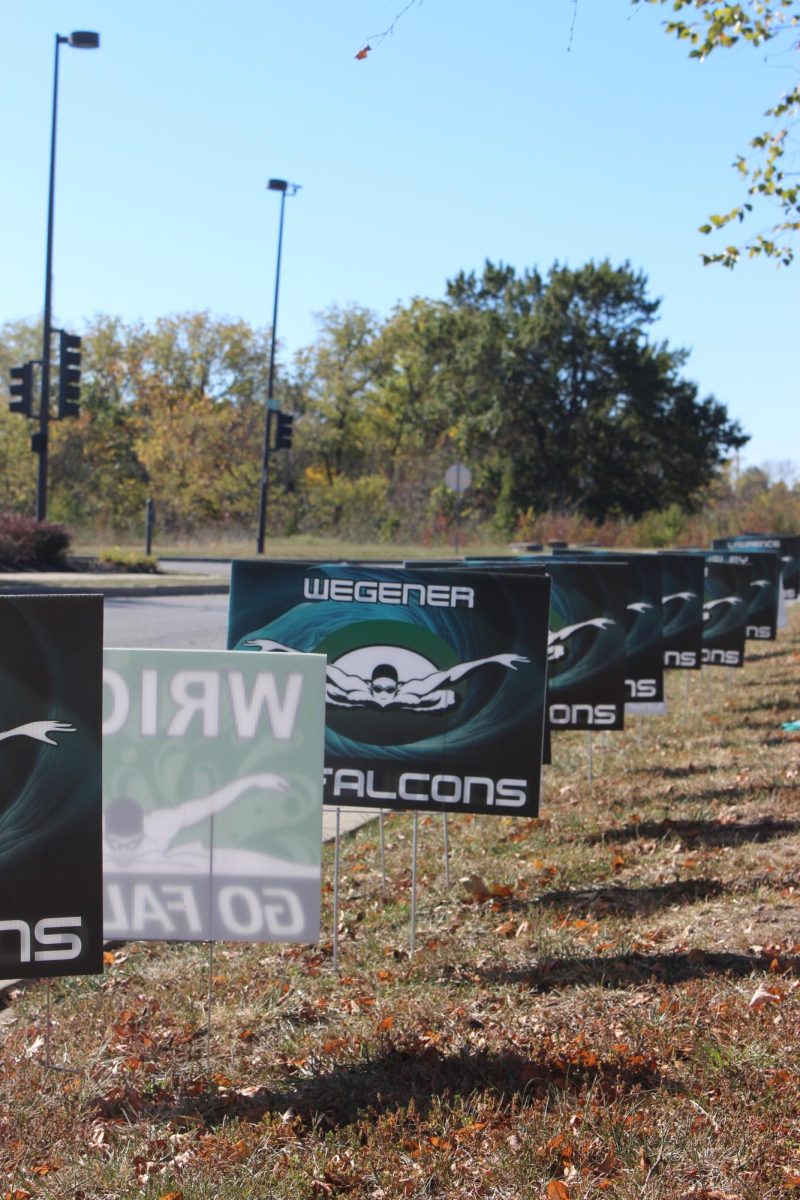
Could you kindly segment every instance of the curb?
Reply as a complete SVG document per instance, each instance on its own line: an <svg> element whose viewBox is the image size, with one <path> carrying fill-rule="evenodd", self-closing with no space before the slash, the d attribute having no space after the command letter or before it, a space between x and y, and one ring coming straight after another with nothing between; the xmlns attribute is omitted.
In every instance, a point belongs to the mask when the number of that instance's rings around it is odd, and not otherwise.
<svg viewBox="0 0 800 1200"><path fill-rule="evenodd" d="M143 597L184 596L214 594L227 594L230 590L230 585L224 582L201 584L156 584L149 586L122 584L118 585L93 583L91 577L87 576L84 586L65 585L55 582L46 583L12 582L5 584L0 575L0 595L45 594L55 593L71 595L101 594L105 597Z"/></svg>

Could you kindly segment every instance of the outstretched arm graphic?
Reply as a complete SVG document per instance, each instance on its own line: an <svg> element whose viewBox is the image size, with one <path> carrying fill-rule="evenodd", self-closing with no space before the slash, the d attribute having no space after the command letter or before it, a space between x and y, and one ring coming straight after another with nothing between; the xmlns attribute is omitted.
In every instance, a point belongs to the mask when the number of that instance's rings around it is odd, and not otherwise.
<svg viewBox="0 0 800 1200"><path fill-rule="evenodd" d="M563 642L578 630L586 627L593 626L603 630L608 626L615 624L614 620L604 617L590 619L564 627L557 631L548 633L548 660L553 660L562 657L566 652Z"/></svg>
<svg viewBox="0 0 800 1200"><path fill-rule="evenodd" d="M75 726L67 723L46 720L27 723L0 733L0 741L17 736L25 736L52 745L59 745L49 734L55 733L76 732Z"/></svg>
<svg viewBox="0 0 800 1200"><path fill-rule="evenodd" d="M269 772L243 778L226 785L208 796L186 802L173 809L168 810L170 826L174 832L193 825L207 818L223 811L236 801L241 795L252 788L259 788L287 792L291 785L282 777Z"/></svg>
<svg viewBox="0 0 800 1200"><path fill-rule="evenodd" d="M421 678L407 680L402 682L399 689L402 694L407 690L424 695L436 690L443 685L449 683L454 683L481 666L493 663L516 670L516 664L530 661L527 657L511 653L496 655L456 665L448 669L434 672Z"/></svg>

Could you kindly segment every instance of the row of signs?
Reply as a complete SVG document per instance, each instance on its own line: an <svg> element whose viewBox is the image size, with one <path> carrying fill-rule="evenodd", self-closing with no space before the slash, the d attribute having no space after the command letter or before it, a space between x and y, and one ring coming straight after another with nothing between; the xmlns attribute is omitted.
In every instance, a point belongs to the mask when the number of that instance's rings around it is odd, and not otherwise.
<svg viewBox="0 0 800 1200"><path fill-rule="evenodd" d="M533 816L538 812L540 775L550 733L565 729L621 729L627 713L663 708L663 670L742 665L746 639L774 639L787 594L796 599L800 539L777 539L765 549L750 538L705 551L657 554L572 553L543 558L373 565L243 561L233 564L227 652L102 650L102 598L92 596L0 597L0 977L91 973L101 969L102 939L216 939L314 941L319 931L321 805Z"/></svg>

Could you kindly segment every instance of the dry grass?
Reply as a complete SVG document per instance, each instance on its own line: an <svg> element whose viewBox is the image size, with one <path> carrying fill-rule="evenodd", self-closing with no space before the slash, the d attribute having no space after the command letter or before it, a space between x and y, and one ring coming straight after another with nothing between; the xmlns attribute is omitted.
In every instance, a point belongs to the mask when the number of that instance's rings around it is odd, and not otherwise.
<svg viewBox="0 0 800 1200"><path fill-rule="evenodd" d="M452 887L444 888L441 818L420 819L417 952L409 956L411 816L387 819L388 896L382 899L376 825L366 827L343 844L338 976L331 969L331 870L326 868L324 935L319 947L217 945L214 949L212 1031L207 1045L207 949L201 946L125 945L113 951L104 978L53 983L53 1058L86 1066L77 1076L44 1068L45 985L20 988L6 1013L0 1075L0 1197L76 1200L325 1197L381 1198L435 1196L465 1198L768 1200L800 1193L800 1079L795 1064L800 1035L800 804L798 736L781 732L781 723L799 715L800 610L777 644L756 649L744 671L694 675L684 717L684 677L669 677L670 714L593 741L593 788L588 787L585 735L557 736L539 821L462 817L449 820Z"/></svg>
<svg viewBox="0 0 800 1200"><path fill-rule="evenodd" d="M334 559L339 560L399 561L418 558L449 558L467 555L471 556L494 555L511 552L505 543L483 539L462 540L457 548L451 540L439 539L423 546L418 542L410 543L349 541L314 535L297 535L292 537L268 538L265 545L265 557L269 559L294 558L316 560ZM153 553L162 559L179 558L255 558L257 554L255 534L226 534L218 536L211 534L185 538L178 536L163 536L153 543ZM97 556L108 550L109 543L101 539L78 534L71 547L71 554ZM142 552L144 540L113 538L113 548L119 554Z"/></svg>

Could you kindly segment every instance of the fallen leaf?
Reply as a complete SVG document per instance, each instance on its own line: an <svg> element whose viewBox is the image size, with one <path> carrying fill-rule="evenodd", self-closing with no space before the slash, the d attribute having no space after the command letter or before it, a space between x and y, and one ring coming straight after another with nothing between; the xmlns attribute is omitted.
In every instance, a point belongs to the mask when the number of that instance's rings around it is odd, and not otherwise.
<svg viewBox="0 0 800 1200"><path fill-rule="evenodd" d="M782 992L778 989L774 987L769 987L761 983L751 998L749 1004L750 1009L757 1011L764 1007L768 1003L780 1003L783 998Z"/></svg>
<svg viewBox="0 0 800 1200"><path fill-rule="evenodd" d="M474 898L480 900L486 900L490 895L490 891L483 879L478 875L474 873L460 879L460 882L467 892Z"/></svg>
<svg viewBox="0 0 800 1200"><path fill-rule="evenodd" d="M552 1180L547 1184L546 1193L547 1200L569 1200L569 1191L567 1187L562 1181L556 1180Z"/></svg>
<svg viewBox="0 0 800 1200"><path fill-rule="evenodd" d="M323 1043L322 1050L322 1054L331 1054L341 1049L345 1048L348 1044L348 1039L344 1038L329 1038Z"/></svg>

